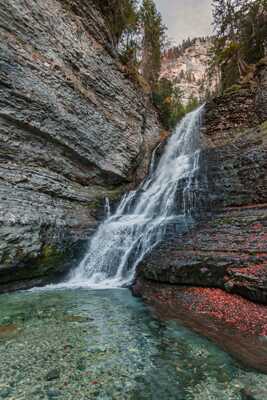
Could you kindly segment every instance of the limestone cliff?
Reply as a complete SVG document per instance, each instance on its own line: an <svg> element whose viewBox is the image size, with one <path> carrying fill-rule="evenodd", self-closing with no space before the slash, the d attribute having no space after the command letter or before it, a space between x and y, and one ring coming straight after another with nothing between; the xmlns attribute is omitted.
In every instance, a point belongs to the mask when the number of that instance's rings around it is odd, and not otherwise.
<svg viewBox="0 0 267 400"><path fill-rule="evenodd" d="M209 54L212 43L210 38L203 39L197 38L190 42L189 45L179 48L170 48L164 55L162 62L161 78L166 78L172 81L182 92L182 102L186 105L190 99L193 97L199 100L203 99L206 96L215 92L218 84L218 76L215 72L211 77L208 71L210 56Z"/></svg>
<svg viewBox="0 0 267 400"><path fill-rule="evenodd" d="M202 145L199 195L202 207L201 213L197 218L197 224L194 229L180 235L173 234L144 260L139 269L139 275L149 280L173 284L221 288L232 293L236 293L256 302L267 303L267 136L266 91L267 63L264 59L258 66L253 82L242 86L234 87L225 95L215 99L206 105L206 109L202 134Z"/></svg>
<svg viewBox="0 0 267 400"><path fill-rule="evenodd" d="M109 33L101 15L92 0L75 0L71 2L62 0L0 0L0 213L0 284L2 289L14 281L16 287L22 287L42 282L50 275L65 268L65 258L71 259L76 243L85 238L96 222L96 211L107 196L114 200L129 184L134 185L145 175L152 150L159 139L159 128L157 116L149 101L140 88L125 75L112 47Z"/></svg>

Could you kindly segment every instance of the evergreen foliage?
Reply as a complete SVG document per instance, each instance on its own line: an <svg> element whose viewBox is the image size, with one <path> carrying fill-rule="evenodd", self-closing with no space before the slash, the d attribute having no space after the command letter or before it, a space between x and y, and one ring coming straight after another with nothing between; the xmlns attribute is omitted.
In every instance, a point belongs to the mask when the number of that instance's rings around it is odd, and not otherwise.
<svg viewBox="0 0 267 400"><path fill-rule="evenodd" d="M221 70L222 84L222 89L224 90L232 85L249 72L249 65L257 63L265 54L267 42L267 0L213 0L213 8L214 24L216 32L216 36L214 40L213 55L213 61L212 66L219 66Z"/></svg>
<svg viewBox="0 0 267 400"><path fill-rule="evenodd" d="M138 17L137 12L137 0L95 0L105 18L113 39L113 43L115 47L118 47L120 41L123 35L131 32L136 30Z"/></svg>
<svg viewBox="0 0 267 400"><path fill-rule="evenodd" d="M135 0L95 0L98 4L100 9L106 20L113 39L114 46L117 50L123 64L127 65L127 70L132 78L139 82L144 81L142 86L148 85L154 104L159 110L160 118L163 126L167 129L173 129L177 123L186 113L196 107L198 101L192 98L186 107L182 102L182 92L174 83L166 79L159 79L161 67L162 52L165 44L165 28L162 22L161 16L157 9L153 0L142 0L142 2ZM182 44L171 51L176 55L192 45L197 39L187 39ZM187 78L192 79L191 73ZM140 79L140 72L142 76Z"/></svg>
<svg viewBox="0 0 267 400"><path fill-rule="evenodd" d="M157 9L153 0L143 0L141 3L137 0L95 0L98 4L100 9L106 20L110 31L112 35L114 47L116 47L120 57L121 61L132 69L140 70L144 78L152 90L159 78L161 63L161 51L163 47L165 27L163 26L161 16Z"/></svg>
<svg viewBox="0 0 267 400"><path fill-rule="evenodd" d="M197 41L200 41L201 43L205 42L210 38L208 37L199 37L193 39L189 38L185 40L183 40L182 44L181 44L177 46L173 46L164 50L163 55L164 58L170 60L174 60L181 56L185 51L186 50L196 44Z"/></svg>
<svg viewBox="0 0 267 400"><path fill-rule="evenodd" d="M160 118L162 123L165 128L169 130L174 128L178 120L182 118L185 113L185 109L181 101L182 93L179 88L175 87L173 83L169 80L164 78L159 80L157 84L153 93L153 98L154 104L158 107L160 114Z"/></svg>
<svg viewBox="0 0 267 400"><path fill-rule="evenodd" d="M199 103L198 99L193 96L191 96L185 108L185 112L187 113L192 111L196 109L199 105Z"/></svg>
<svg viewBox="0 0 267 400"><path fill-rule="evenodd" d="M174 128L179 120L187 113L192 111L198 107L199 103L197 99L192 96L188 101L187 105L183 105L182 98L183 94L181 90L171 81L165 78L161 78L158 82L153 93L153 98L154 104L158 107L160 115L161 122L166 129L170 130Z"/></svg>
<svg viewBox="0 0 267 400"><path fill-rule="evenodd" d="M153 0L143 0L143 4L140 11L143 31L143 48L142 67L143 75L146 80L150 85L152 89L154 89L159 78L161 66L161 51L163 47L164 43L164 36L165 28L162 23L162 19L160 14L157 10L155 4Z"/></svg>

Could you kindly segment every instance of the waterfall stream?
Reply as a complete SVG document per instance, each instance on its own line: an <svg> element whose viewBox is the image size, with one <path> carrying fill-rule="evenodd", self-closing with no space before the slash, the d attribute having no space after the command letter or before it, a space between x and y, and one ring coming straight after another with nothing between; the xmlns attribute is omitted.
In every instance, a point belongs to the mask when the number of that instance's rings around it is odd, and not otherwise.
<svg viewBox="0 0 267 400"><path fill-rule="evenodd" d="M132 191L124 195L115 213L111 215L108 201L106 201L107 217L90 240L87 252L80 264L72 273L67 284L72 285L89 286L94 288L117 287L129 284L134 278L136 267L146 254L163 239L168 225L175 222L186 225L190 218L195 205L195 191L191 188L196 186L196 173L199 167L199 156L200 152L199 133L203 106L184 117L167 143L159 162L156 162L156 150L152 158L149 174L136 191ZM181 208L177 210L177 187L182 181L182 203Z"/></svg>

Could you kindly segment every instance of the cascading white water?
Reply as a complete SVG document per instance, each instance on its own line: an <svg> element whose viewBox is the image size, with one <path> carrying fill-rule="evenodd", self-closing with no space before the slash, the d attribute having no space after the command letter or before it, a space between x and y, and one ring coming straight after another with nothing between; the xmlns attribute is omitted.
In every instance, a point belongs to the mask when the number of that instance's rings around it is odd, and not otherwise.
<svg viewBox="0 0 267 400"><path fill-rule="evenodd" d="M130 283L134 277L136 266L151 249L163 239L168 225L176 219L186 224L194 207L194 194L192 190L193 180L195 185L195 176L199 166L199 131L203 106L195 111L185 116L168 142L157 166L154 152L151 164L150 171L148 176L136 191L130 192L123 197L114 215L110 215L108 202L106 203L107 217L90 240L88 251L77 269L73 271L68 283L75 286L84 285L97 288L122 286ZM177 187L181 181L185 182L183 192L183 207L177 211L176 202Z"/></svg>

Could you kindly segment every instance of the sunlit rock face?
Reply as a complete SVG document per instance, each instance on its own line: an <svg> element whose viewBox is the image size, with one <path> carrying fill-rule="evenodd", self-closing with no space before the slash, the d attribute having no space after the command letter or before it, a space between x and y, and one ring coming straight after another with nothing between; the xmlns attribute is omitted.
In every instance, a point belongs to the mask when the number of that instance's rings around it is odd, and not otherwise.
<svg viewBox="0 0 267 400"><path fill-rule="evenodd" d="M134 185L145 176L152 151L159 139L159 126L156 113L138 85L125 76L124 69L119 63L111 44L110 35L104 22L93 1L77 0L71 2L58 0L0 0L0 142L0 285L35 278L39 281L62 266L61 259L67 250L72 251L74 243L86 235L96 220L96 211L103 203L106 196L115 199L130 185Z"/></svg>
<svg viewBox="0 0 267 400"><path fill-rule="evenodd" d="M206 95L214 93L218 84L218 74L214 73L210 76L208 72L210 56L209 54L212 44L211 39L207 38L208 39L195 39L189 47L182 51L179 56L165 54L162 63L161 77L166 78L172 81L180 88L183 93L182 100L184 104L187 104L190 98L194 97L199 100L203 99Z"/></svg>
<svg viewBox="0 0 267 400"><path fill-rule="evenodd" d="M183 234L175 232L143 261L139 268L139 276L149 280L180 285L200 286L221 288L232 293L236 293L256 302L267 303L267 130L266 116L260 101L266 95L266 83L267 69L263 61L256 69L255 80L256 84L241 86L224 96L218 97L207 104L201 135L202 150L201 157L203 167L199 181L200 215L196 220L196 227Z"/></svg>

